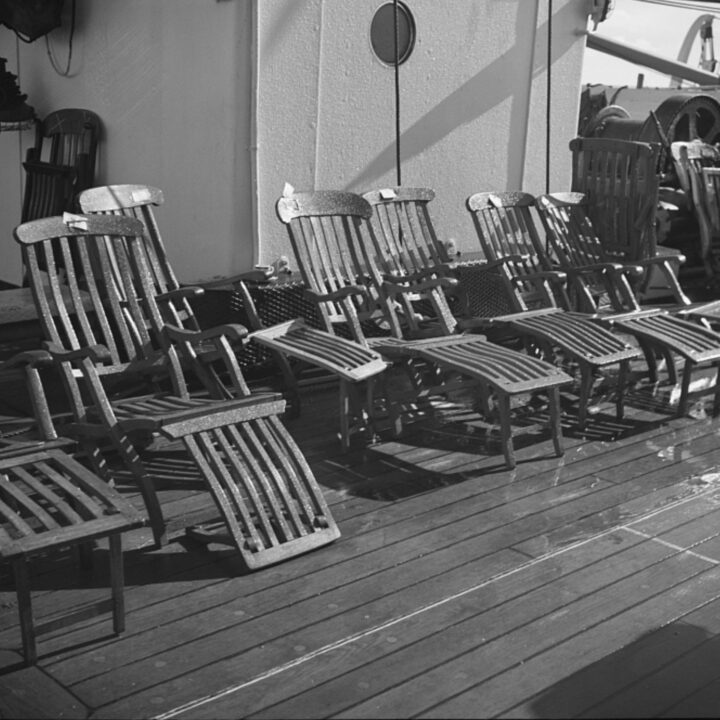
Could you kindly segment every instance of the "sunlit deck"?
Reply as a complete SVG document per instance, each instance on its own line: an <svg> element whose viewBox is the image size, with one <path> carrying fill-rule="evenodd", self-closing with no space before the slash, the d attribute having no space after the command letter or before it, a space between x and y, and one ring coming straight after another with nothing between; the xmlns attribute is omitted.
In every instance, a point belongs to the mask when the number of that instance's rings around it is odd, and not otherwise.
<svg viewBox="0 0 720 720"><path fill-rule="evenodd" d="M571 395L567 397L565 457L554 458L549 433L529 423L545 420L541 406L517 430L517 469L505 471L499 450L486 442L470 413L446 407L443 420L419 420L400 441L389 437L342 455L334 436L337 429L336 389L304 390L302 417L287 422L307 455L343 533L335 544L253 574L242 574L230 551L175 541L160 551L126 552L127 631L116 639L105 616L40 638L38 666L23 669L14 593L5 574L0 601L0 717L193 718L284 717L541 717L716 716L720 701L718 674L720 618L720 422L706 418L702 403L694 407L694 417L675 418L668 412L666 388L653 396L648 387L632 394L624 421L614 420L612 403L603 403L584 434L576 430ZM68 559L34 563L35 610L38 619L107 595L104 549L97 549L93 573L70 568Z"/></svg>

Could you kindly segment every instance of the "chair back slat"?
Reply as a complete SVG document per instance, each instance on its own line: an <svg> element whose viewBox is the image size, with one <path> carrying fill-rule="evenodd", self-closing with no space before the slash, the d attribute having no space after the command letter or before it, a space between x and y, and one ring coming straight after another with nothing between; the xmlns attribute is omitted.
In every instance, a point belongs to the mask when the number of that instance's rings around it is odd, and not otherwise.
<svg viewBox="0 0 720 720"><path fill-rule="evenodd" d="M392 187L367 192L362 196L372 205L374 213L371 223L373 231L370 235L373 245L374 256L366 259L367 264L378 268L380 272L374 281L379 288L387 278L407 278L407 291L395 296L402 309L402 319L411 333L425 332L421 328L429 322L440 326L440 330L444 335L455 331L457 323L445 293L456 282L450 270L447 249L439 239L429 211L429 202L435 198L435 192L429 188ZM392 305L388 303L387 313L392 311Z"/></svg>
<svg viewBox="0 0 720 720"><path fill-rule="evenodd" d="M630 262L655 257L657 246L655 220L658 203L660 176L658 172L660 151L659 145L611 138L577 137L570 142L572 157L572 172L571 191L586 193L590 218L608 256Z"/></svg>
<svg viewBox="0 0 720 720"><path fill-rule="evenodd" d="M162 191L154 187L136 184L123 184L90 188L80 193L78 200L82 212L91 214L114 215L134 218L142 222L145 230L145 242L136 249L145 255L154 294L160 295L180 289L180 283L171 265L158 225L153 208L163 205L164 199ZM187 297L177 298L163 306L167 321L190 330L200 330L199 325L193 309Z"/></svg>
<svg viewBox="0 0 720 720"><path fill-rule="evenodd" d="M93 216L71 216L67 222L60 216L22 224L16 228L15 236L27 255L30 282L46 338L66 350L75 350L101 344L109 351L112 365L122 365L151 357L156 345L149 331L149 323L138 299L138 288L133 281L133 269L135 262L129 255L131 237L142 237L142 225L134 219Z"/></svg>
<svg viewBox="0 0 720 720"><path fill-rule="evenodd" d="M553 307L566 302L563 294L560 304L556 296L563 293L559 287L553 290L547 281L534 278L533 274L554 269L544 247L538 231L539 219L533 214L535 202L533 195L521 192L509 192L499 193L485 192L475 194L468 198L466 205L472 217L483 254L490 261L504 261L498 268L504 279L507 294L513 301L517 311L546 307Z"/></svg>
<svg viewBox="0 0 720 720"><path fill-rule="evenodd" d="M366 201L358 195L337 191L287 193L279 199L277 205L278 216L286 225L302 279L308 289L322 298L318 305L318 312L326 331L348 334L360 343L367 343L361 324L372 312L372 304L366 291L342 295L342 291L352 287L366 288L365 276L368 271L362 260L362 248L367 245L367 222L373 211Z"/></svg>

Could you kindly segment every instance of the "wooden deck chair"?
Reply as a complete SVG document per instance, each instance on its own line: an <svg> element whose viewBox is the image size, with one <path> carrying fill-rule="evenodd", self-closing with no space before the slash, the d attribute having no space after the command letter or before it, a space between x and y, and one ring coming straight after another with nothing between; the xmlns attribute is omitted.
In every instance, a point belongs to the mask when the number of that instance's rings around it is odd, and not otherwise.
<svg viewBox="0 0 720 720"><path fill-rule="evenodd" d="M16 373L24 376L37 417L17 419L18 430L7 433L0 431L0 559L11 564L15 584L24 658L28 666L37 662L37 637L42 634L112 610L113 630L118 635L125 627L123 587L122 533L144 525L142 514L126 499L72 456L73 442L58 436L51 417L38 370L53 363L50 355L39 350L18 354L0 365L0 377L8 383ZM33 617L29 565L32 558L65 548L86 545L100 538L108 538L111 587L111 598L93 603L63 614L37 626Z"/></svg>
<svg viewBox="0 0 720 720"><path fill-rule="evenodd" d="M52 112L36 124L34 147L28 149L26 156L27 162L41 162L53 166L73 169L73 185L66 199L68 205L61 210L76 210L75 202L77 194L84 189L94 184L97 160L97 152L101 130L101 121L98 115L90 110L74 108L64 108ZM22 218L23 222L40 216Z"/></svg>
<svg viewBox="0 0 720 720"><path fill-rule="evenodd" d="M309 293L317 302L326 329L331 333L339 323L350 328L351 335L360 346L376 349L389 360L405 368L414 379L411 390L417 400L421 394L445 393L458 376L462 382L475 384L486 399L491 394L497 398L502 447L507 466L515 467L511 425L510 400L511 396L540 391L548 393L551 418L551 428L556 454L562 454L559 395L559 387L571 383L571 378L557 368L536 358L490 343L478 336L456 335L422 338L407 338L401 328L393 297L385 294L379 267L375 264L373 232L370 222L373 211L369 203L358 195L339 191L295 192L288 188L277 204L278 216L287 226L296 259ZM368 323L375 327L383 325L388 337L368 337Z"/></svg>
<svg viewBox="0 0 720 720"><path fill-rule="evenodd" d="M357 386L367 384L367 392L372 393L372 379L386 369L387 365L378 354L369 350L360 350L356 344L309 326L300 318L265 329L256 311L248 285L266 277L255 271L234 275L181 292L180 285L170 263L153 210L164 203L163 191L150 186L125 184L90 188L79 195L79 205L84 213L117 215L133 217L143 222L147 242L143 246L151 285L156 295L164 298L165 321L195 332L200 329L187 293L195 297L216 285L233 286L243 295L248 318L255 333L248 338L262 339L264 345L273 351L284 380L284 389L290 400L294 414L300 414L300 403L296 374L288 362L288 353L278 351L293 346L293 357L312 365L322 367L338 377L340 382L340 436L343 448L349 449L351 434L368 430L370 421L362 412L363 404L357 400Z"/></svg>
<svg viewBox="0 0 720 720"><path fill-rule="evenodd" d="M572 166L571 191L584 193L588 200L588 212L607 257L623 262L638 264L644 272L634 281L640 294L654 290L667 291L679 298L680 289L677 280L677 271L684 258L677 250L657 245L656 216L659 200L661 148L658 144L602 137L578 137L571 140Z"/></svg>
<svg viewBox="0 0 720 720"><path fill-rule="evenodd" d="M636 337L645 351L652 380L657 380L653 359L656 352L666 358L671 382L676 382L673 355L679 355L685 360L678 414L683 416L687 412L692 369L700 364L720 367L720 334L696 323L679 317L659 307L642 308L627 278L628 274L638 270L612 261L603 254L603 246L596 234L586 210L586 197L580 193L559 193L539 196L536 201L551 250L551 256L567 274L575 290L574 297L581 311L594 313L599 322ZM720 384L716 379L713 414L720 412Z"/></svg>
<svg viewBox="0 0 720 720"><path fill-rule="evenodd" d="M581 428L585 424L594 378L609 367L619 365L616 408L618 418L622 418L625 386L629 377L629 361L641 355L640 351L630 345L622 338L600 326L584 314L567 311L570 306L566 291L566 275L544 264L541 240L533 213L534 196L520 192L489 193L475 193L467 199L466 206L472 217L480 245L487 260L484 266L500 275L513 305L513 313L490 319L492 323L508 326L520 334L538 339L554 355L559 352L560 359L576 365L580 372L580 390L578 408L578 421Z"/></svg>
<svg viewBox="0 0 720 720"><path fill-rule="evenodd" d="M146 260L144 226L134 218L71 215L34 221L16 227L15 238L25 248L32 289L45 335L45 348L56 360L71 408L74 421L58 429L77 438L99 475L107 474L106 454L99 445L107 445L117 453L124 468L140 487L157 542L163 542L173 532L221 516L225 530L213 539L235 545L249 570L264 566L334 541L340 534L310 469L298 447L277 418L285 403L277 394L251 395L232 356L228 335L244 335L244 327L224 327L213 333L204 333L202 340L214 340L230 383L214 383L215 374L195 364L202 393L192 395L191 379L165 335L165 327L156 297L148 287L153 282ZM177 479L179 466L206 489L215 503L198 502L186 518L165 519L156 487ZM164 440L164 449L172 453L175 465L152 463L150 441ZM101 362L88 354L88 347L103 347ZM66 282L71 292L62 294L61 282ZM56 270L61 259L63 272Z"/></svg>
<svg viewBox="0 0 720 720"><path fill-rule="evenodd" d="M698 252L707 278L713 278L720 269L720 227L713 216L713 206L717 204L713 194L709 194L704 169L720 168L720 150L716 147L699 140L672 142L671 149L673 162L681 189L685 192L688 205L697 221L699 233L698 240L699 245Z"/></svg>

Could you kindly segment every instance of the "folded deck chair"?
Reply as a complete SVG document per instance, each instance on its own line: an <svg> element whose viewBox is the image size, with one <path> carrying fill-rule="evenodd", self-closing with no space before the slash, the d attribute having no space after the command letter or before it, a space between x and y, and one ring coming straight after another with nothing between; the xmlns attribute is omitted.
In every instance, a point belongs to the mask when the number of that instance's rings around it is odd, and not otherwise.
<svg viewBox="0 0 720 720"><path fill-rule="evenodd" d="M547 392L549 399L553 440L556 454L562 454L560 419L559 388L571 382L571 378L559 369L539 359L487 342L482 337L457 335L409 339L401 332L400 323L392 302L372 285L372 277L377 271L370 253L373 246L371 219L373 210L366 200L355 194L336 191L297 193L286 187L286 192L277 202L278 217L287 226L296 259L309 293L318 303L319 313L328 332L334 332L337 324L346 327L357 345L377 350L387 359L405 368L414 380L410 390L416 397L449 390L454 379L474 384L485 398L493 394L497 400L503 452L508 467L514 467L510 401L511 396L539 391ZM385 328L386 337L369 337L368 326Z"/></svg>
<svg viewBox="0 0 720 720"><path fill-rule="evenodd" d="M167 341L166 328L148 264L143 224L134 218L72 215L42 219L17 226L14 237L22 246L48 352L60 373L74 420L57 429L76 438L99 474L107 473L106 447L115 451L123 467L140 487L157 543L162 542L175 530L184 529L221 516L225 529L213 539L235 545L248 569L259 568L331 542L340 534L303 455L278 418L285 404L277 394L250 394L235 360L229 337L246 333L243 327L226 327L202 333L176 329L201 342L215 342L217 353L198 352L192 377L173 344ZM165 517L156 489L164 483L180 483L179 476L191 479L207 493L190 499L186 514L173 520ZM216 371L203 363L216 359L224 364L224 383ZM61 292L65 281L70 292Z"/></svg>
<svg viewBox="0 0 720 720"><path fill-rule="evenodd" d="M156 295L167 300L163 306L166 322L195 332L200 329L189 299L219 285L235 287L243 296L248 319L253 330L262 331L259 335L266 339L264 345L272 350L284 380L284 392L288 397L292 413L296 415L300 413L300 402L296 374L287 360L288 353L278 351L292 346L294 358L322 367L337 376L340 381L340 437L343 448L349 448L351 435L371 430L372 421L363 414L363 403L358 400L359 386L365 386L365 392L372 396L375 377L386 369L387 365L376 353L309 326L300 318L283 324L279 327L263 328L247 285L265 278L256 271L229 276L215 282L204 283L201 287L181 288L170 262L152 208L163 205L164 197L160 189L151 186L136 184L123 184L90 188L81 193L78 200L82 212L94 214L109 214L132 217L142 221L145 229L145 259Z"/></svg>
<svg viewBox="0 0 720 720"><path fill-rule="evenodd" d="M562 361L566 369L575 364L580 370L579 425L584 427L594 376L604 368L620 366L617 417L623 414L623 391L628 375L628 362L640 353L618 337L579 314L565 312L557 306L549 282L562 279L537 267L530 252L532 227L524 213L534 199L521 193L505 193L501 195L476 195L468 201L488 262L483 265L489 285L493 271L499 271L504 282L499 289L509 305L502 315L492 317L490 308L470 307L467 295L452 320L463 329L484 330L498 327L523 340L527 350L551 362ZM431 189L398 187L364 193L374 210L375 237L379 242L376 253L386 287L404 303L415 297L415 304L405 308L405 316L412 325L417 299L422 297L429 301L437 318L446 317L449 307L444 294L452 288L452 275L444 245L438 239L428 207L435 194Z"/></svg>
<svg viewBox="0 0 720 720"><path fill-rule="evenodd" d="M707 168L716 169L720 167L720 150L714 145L696 139L688 141L676 141L671 144L671 155L680 187L684 191L688 208L692 210L698 225L698 253L707 277L712 279L720 265L718 258L718 237L720 226L713 222L711 196L708 195L703 170Z"/></svg>
<svg viewBox="0 0 720 720"><path fill-rule="evenodd" d="M51 357L41 351L30 351L16 356L0 364L0 376L4 383L11 382L14 375L19 375L30 395L35 415L31 418L13 418L14 428L10 431L4 426L0 433L0 560L12 564L24 656L27 665L37 661L37 635L65 626L112 609L114 633L121 633L124 629L122 533L144 525L142 514L126 499L72 456L75 443L56 434L39 374L39 368L51 365ZM108 538L111 597L63 614L42 625L36 625L33 618L29 564L34 557L51 553L61 549L90 543L99 538Z"/></svg>
<svg viewBox="0 0 720 720"><path fill-rule="evenodd" d="M642 308L627 276L637 275L638 268L621 264L607 258L586 211L586 197L578 192L540 195L536 200L549 245L548 264L556 262L567 275L572 288L571 296L579 310L593 314L597 321L633 336L638 340L645 351L652 380L657 380L653 359L656 353L666 357L671 382L676 382L674 355L680 355L685 360L678 414L683 415L687 412L692 369L699 365L717 366L720 374L720 334L699 324L677 316L660 307ZM720 384L716 379L713 414L720 412Z"/></svg>

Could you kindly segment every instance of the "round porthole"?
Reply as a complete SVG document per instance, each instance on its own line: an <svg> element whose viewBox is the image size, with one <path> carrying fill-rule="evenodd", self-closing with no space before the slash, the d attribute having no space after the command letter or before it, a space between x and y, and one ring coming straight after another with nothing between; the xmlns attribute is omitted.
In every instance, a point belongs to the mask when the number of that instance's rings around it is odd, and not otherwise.
<svg viewBox="0 0 720 720"><path fill-rule="evenodd" d="M394 66L396 61L395 2L388 2L379 7L373 18L370 33L372 47L376 55L383 63ZM415 25L413 17L407 6L401 2L397 2L397 52L398 64L405 62L411 54L415 43Z"/></svg>

